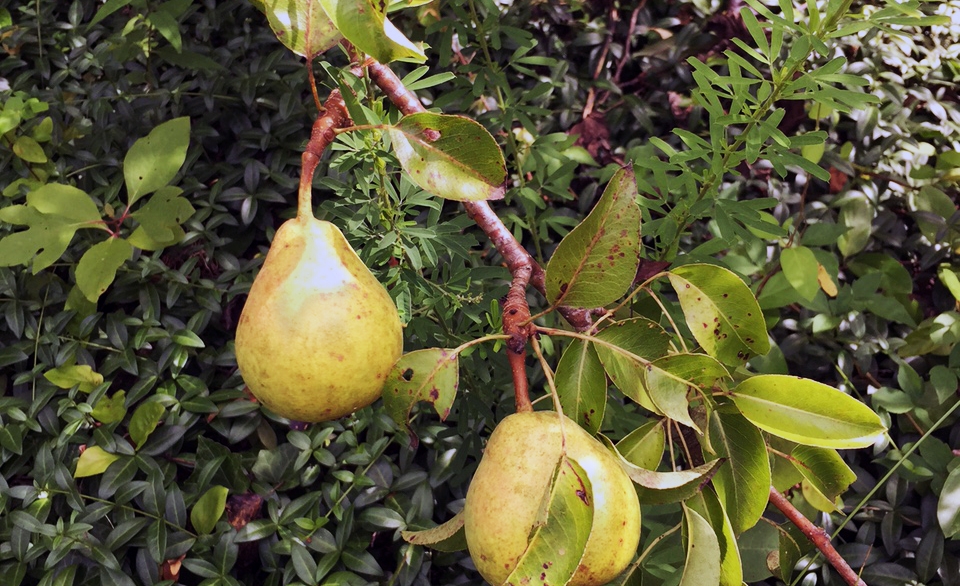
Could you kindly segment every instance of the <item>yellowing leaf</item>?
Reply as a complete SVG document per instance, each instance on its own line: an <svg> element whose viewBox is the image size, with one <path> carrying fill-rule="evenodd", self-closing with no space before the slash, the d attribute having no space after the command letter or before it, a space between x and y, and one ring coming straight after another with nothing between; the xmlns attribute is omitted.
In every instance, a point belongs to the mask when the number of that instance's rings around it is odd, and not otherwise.
<svg viewBox="0 0 960 586"><path fill-rule="evenodd" d="M119 390L111 397L104 396L99 399L91 412L91 416L99 422L107 424L114 423L122 421L127 411L124 405L125 401L125 391Z"/></svg>
<svg viewBox="0 0 960 586"><path fill-rule="evenodd" d="M822 264L818 264L817 269L817 281L820 287L828 296L832 298L836 297L838 293L838 289L832 278L826 269Z"/></svg>
<svg viewBox="0 0 960 586"><path fill-rule="evenodd" d="M459 201L475 201L504 198L506 169L502 153L494 138L477 122L461 116L433 114L425 112L406 116L395 125L386 128L391 138L392 146L403 168L414 182L426 191L444 198Z"/></svg>
<svg viewBox="0 0 960 586"><path fill-rule="evenodd" d="M312 59L333 47L341 40L342 36L322 6L320 0L263 0L261 7L267 18L269 25L281 43L296 54Z"/></svg>
<svg viewBox="0 0 960 586"><path fill-rule="evenodd" d="M449 413L457 392L459 381L459 364L458 355L447 349L432 348L414 351L402 356L387 377L383 391L384 406L388 414L402 427L407 428L411 409L417 402L424 401L431 403L441 419L445 419Z"/></svg>
<svg viewBox="0 0 960 586"><path fill-rule="evenodd" d="M682 265L670 271L669 279L678 296L686 322L693 335L707 353L725 364L740 365L754 355L765 355L770 349L765 322L759 304L750 289L732 272L719 266L704 264Z"/></svg>
<svg viewBox="0 0 960 586"><path fill-rule="evenodd" d="M165 410L163 406L157 402L147 402L139 406L133 413L129 426L129 431L131 439L133 439L138 450L142 447L152 433L156 428Z"/></svg>
<svg viewBox="0 0 960 586"><path fill-rule="evenodd" d="M201 534L209 534L215 527L217 522L225 510L225 506L228 493L228 488L221 486L213 486L204 493L198 500L192 509L190 515L191 523L196 531Z"/></svg>
<svg viewBox="0 0 960 586"><path fill-rule="evenodd" d="M467 546L465 537L463 510L446 522L436 527L419 531L401 531L401 535L406 542L418 545L423 545L439 551L448 552L465 550Z"/></svg>
<svg viewBox="0 0 960 586"><path fill-rule="evenodd" d="M119 238L110 238L89 248L80 259L75 272L77 286L89 301L94 302L103 294L116 277L116 272L123 263L130 258L133 248L126 240Z"/></svg>
<svg viewBox="0 0 960 586"><path fill-rule="evenodd" d="M387 19L381 3L374 0L319 0L325 11L341 34L360 50L383 63L406 58L421 62L425 61L426 57L421 46L410 41Z"/></svg>
<svg viewBox="0 0 960 586"><path fill-rule="evenodd" d="M123 170L126 187L128 204L132 205L136 200L165 186L173 179L185 161L190 135L190 118L181 117L163 123L155 127L147 136L135 141L124 158Z"/></svg>
<svg viewBox="0 0 960 586"><path fill-rule="evenodd" d="M69 389L78 384L80 390L85 393L90 393L103 382L103 376L96 372L88 365L71 365L58 367L44 373L44 378L60 388Z"/></svg>
<svg viewBox="0 0 960 586"><path fill-rule="evenodd" d="M74 476L74 478L79 478L92 476L103 473L112 463L120 458L118 455L109 453L98 446L90 446L85 449L79 458Z"/></svg>
<svg viewBox="0 0 960 586"><path fill-rule="evenodd" d="M504 584L566 584L577 569L593 524L593 490L586 472L572 459L561 454L547 497L544 501L545 508L540 517L546 521L534 529L527 548Z"/></svg>

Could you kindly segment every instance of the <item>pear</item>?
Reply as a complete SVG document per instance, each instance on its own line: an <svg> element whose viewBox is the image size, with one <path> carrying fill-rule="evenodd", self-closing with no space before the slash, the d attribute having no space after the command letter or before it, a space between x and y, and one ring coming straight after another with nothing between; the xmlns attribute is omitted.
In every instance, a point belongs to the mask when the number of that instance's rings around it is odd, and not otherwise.
<svg viewBox="0 0 960 586"><path fill-rule="evenodd" d="M539 511L563 448L559 421L563 416L566 456L577 462L587 474L593 490L593 524L578 567L568 584L572 586L592 586L606 584L622 572L635 556L640 536L640 507L633 483L621 467L615 455L570 419L555 412L519 412L505 418L492 433L468 490L464 507L464 528L469 552L478 571L491 584L502 585L524 554L538 518Z"/></svg>
<svg viewBox="0 0 960 586"><path fill-rule="evenodd" d="M318 220L308 214L301 214L282 225L276 233L263 265L251 288L237 327L235 349L239 370L250 391L266 406L279 415L301 422L318 422L339 418L370 404L380 397L386 377L402 353L402 329L396 306L384 288L362 262L339 229L330 222Z"/></svg>

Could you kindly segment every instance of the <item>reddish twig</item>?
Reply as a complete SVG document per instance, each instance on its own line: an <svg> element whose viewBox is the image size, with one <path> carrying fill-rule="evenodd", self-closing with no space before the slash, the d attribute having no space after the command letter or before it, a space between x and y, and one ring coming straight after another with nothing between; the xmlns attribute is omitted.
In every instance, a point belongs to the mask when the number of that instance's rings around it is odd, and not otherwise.
<svg viewBox="0 0 960 586"><path fill-rule="evenodd" d="M298 215L312 214L312 184L315 171L326 148L332 143L336 136L335 130L348 124L350 119L342 96L338 90L332 90L324 106L324 113L314 122L310 138L301 159L301 171L298 200Z"/></svg>
<svg viewBox="0 0 960 586"><path fill-rule="evenodd" d="M544 271L514 237L486 201L462 202L468 216L482 229L504 260L515 281L519 272L529 270L529 284L545 295ZM403 114L407 115L426 111L415 94L407 89L397 75L389 67L374 61L367 64L368 73L371 79ZM590 309L563 307L558 307L560 314L578 331L588 330L592 324Z"/></svg>
<svg viewBox="0 0 960 586"><path fill-rule="evenodd" d="M811 541L824 556L827 561L836 569L846 583L851 586L868 586L839 554L832 544L829 534L823 529L815 525L793 506L791 502L775 488L771 486L768 500Z"/></svg>

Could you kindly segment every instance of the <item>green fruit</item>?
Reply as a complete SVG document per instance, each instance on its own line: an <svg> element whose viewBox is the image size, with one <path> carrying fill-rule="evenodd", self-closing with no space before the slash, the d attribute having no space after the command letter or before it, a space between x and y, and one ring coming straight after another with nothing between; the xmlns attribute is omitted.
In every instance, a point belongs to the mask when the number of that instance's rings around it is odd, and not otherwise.
<svg viewBox="0 0 960 586"><path fill-rule="evenodd" d="M491 436L467 494L464 509L464 529L470 554L479 572L490 584L503 584L526 550L545 494L548 489L561 453L560 417L554 412L526 412L508 416L496 428ZM640 509L634 486L614 455L573 421L564 416L563 428L566 438L566 454L583 468L593 488L593 525L577 570L569 582L569 586L591 586L605 584L621 573L632 560L636 552L640 534Z"/></svg>
<svg viewBox="0 0 960 586"><path fill-rule="evenodd" d="M284 223L277 232L263 265L252 286L237 327L235 349L238 367L248 387L261 402L277 414L297 421L316 422L339 418L374 402L380 395L387 375L402 353L402 330L396 307L386 291L358 257L338 228L329 222L302 215Z"/></svg>

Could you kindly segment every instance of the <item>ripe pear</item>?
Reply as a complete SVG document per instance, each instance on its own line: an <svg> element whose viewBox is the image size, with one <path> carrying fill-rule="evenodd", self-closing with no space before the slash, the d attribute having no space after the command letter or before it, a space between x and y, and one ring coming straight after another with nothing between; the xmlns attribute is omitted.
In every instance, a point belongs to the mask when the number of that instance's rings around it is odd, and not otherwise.
<svg viewBox="0 0 960 586"><path fill-rule="evenodd" d="M275 413L296 421L315 422L337 419L373 402L381 395L386 377L402 353L402 329L396 306L384 288L358 257L340 230L332 223L301 214L283 224L276 233L263 265L251 288L237 327L235 349L238 366L245 382L255 396Z"/></svg>
<svg viewBox="0 0 960 586"><path fill-rule="evenodd" d="M523 556L534 530L543 498L549 486L562 449L560 421L563 416L566 456L577 462L587 474L593 490L593 525L577 569L568 586L592 586L606 584L620 574L633 559L640 537L640 508L635 488L614 455L572 420L555 412L519 412L508 416L493 431L467 493L464 508L464 528L469 552L479 572L491 584L502 585Z"/></svg>

